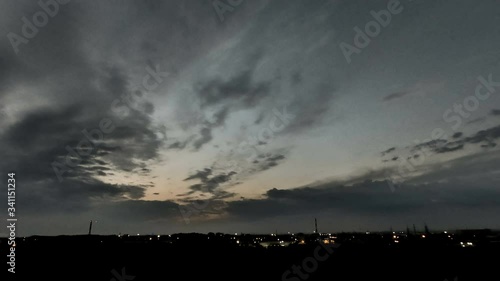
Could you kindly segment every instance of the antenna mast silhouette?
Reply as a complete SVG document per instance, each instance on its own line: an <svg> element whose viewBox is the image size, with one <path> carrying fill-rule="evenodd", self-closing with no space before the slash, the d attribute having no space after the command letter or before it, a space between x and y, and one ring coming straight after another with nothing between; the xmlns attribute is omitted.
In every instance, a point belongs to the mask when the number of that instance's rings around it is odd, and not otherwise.
<svg viewBox="0 0 500 281"><path fill-rule="evenodd" d="M317 220L315 217L315 233L318 234Z"/></svg>
<svg viewBox="0 0 500 281"><path fill-rule="evenodd" d="M90 220L89 231L88 235L91 235L92 227L92 220Z"/></svg>

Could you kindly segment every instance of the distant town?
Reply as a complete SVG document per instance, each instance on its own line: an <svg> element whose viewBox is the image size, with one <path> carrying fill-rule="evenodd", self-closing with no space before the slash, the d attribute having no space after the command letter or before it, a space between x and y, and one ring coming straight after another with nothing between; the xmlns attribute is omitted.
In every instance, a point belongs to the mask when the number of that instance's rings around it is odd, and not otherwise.
<svg viewBox="0 0 500 281"><path fill-rule="evenodd" d="M319 243L337 245L348 244L381 243L388 246L395 246L407 243L439 243L445 245L461 247L473 247L486 244L500 244L500 230L484 229L472 229L431 231L425 226L425 231L418 231L415 227L412 229L408 228L404 231L382 231L374 232L370 231L362 232L318 232L306 233L302 232L294 233L290 232L282 233L277 232L265 234L235 233L231 234L218 232L200 233L151 234L127 234L101 235L89 233L82 235L40 236L36 235L18 238L18 242L28 244L56 240L75 241L83 239L103 243L113 242L134 243L154 243L177 244L182 245L188 243L220 243L243 247L281 247ZM7 242L8 238L0 238L2 244Z"/></svg>
<svg viewBox="0 0 500 281"><path fill-rule="evenodd" d="M78 276L77 280L156 280L171 275L184 277L188 280L199 279L233 280L243 274L246 280L380 280L434 280L439 281L498 280L497 259L491 258L500 254L500 231L490 229L430 230L427 226L420 230L415 227L409 227L404 230L390 230L379 232L321 232L316 230L308 233L278 232L263 234L237 233L203 233L148 234L142 233L128 234L100 235L91 232L79 235L41 236L17 237L15 246L8 246L8 238L0 238L0 249L15 247L15 264L10 265L18 277L30 276L31 272L40 272L54 280Z"/></svg>

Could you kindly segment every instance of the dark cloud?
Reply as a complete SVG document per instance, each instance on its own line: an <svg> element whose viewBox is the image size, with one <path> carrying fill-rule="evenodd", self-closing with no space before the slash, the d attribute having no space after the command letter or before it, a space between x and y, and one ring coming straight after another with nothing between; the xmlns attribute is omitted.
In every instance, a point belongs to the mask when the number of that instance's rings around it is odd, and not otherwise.
<svg viewBox="0 0 500 281"><path fill-rule="evenodd" d="M263 53L259 51L249 55L246 59L248 62L248 68L232 77L224 79L222 78L216 78L198 82L194 89L196 95L200 102L200 108L206 112L214 112L211 114L205 114L198 122L201 127L199 135L193 142L194 150L198 150L204 145L210 142L213 138L213 129L224 125L231 112L243 109L256 107L260 102L270 94L271 86L271 82L265 81L257 81L253 78L258 62Z"/></svg>
<svg viewBox="0 0 500 281"><path fill-rule="evenodd" d="M18 150L30 153L30 161L40 171L29 174L35 177L39 176L45 177L56 176L51 165L53 161L64 162L65 157L69 154L68 148L74 150L80 142L88 140L84 132L96 132L91 134L101 140L93 144L90 155L79 155L79 165L72 169L73 174L87 175L86 171L94 169L83 165L90 162L111 164L119 169L132 170L137 166L138 160L156 159L158 150L162 144L162 140L158 139L156 133L159 129L154 127L148 114L130 107L127 116L117 118L111 108L112 97L117 96L119 91L125 94L131 93L125 77L117 77L117 71L107 77L99 78L97 81L107 85L99 89L87 86L89 94L100 92L102 103L95 107L95 101L79 101L74 104L70 102L71 97L65 97L66 92L61 92L62 97L69 100L64 104L59 104L57 108L45 108L34 110L12 125L2 134L3 142L14 151ZM104 133L99 129L103 120L115 129L110 133ZM134 104L140 105L142 101L138 101ZM90 116L88 112L94 112ZM22 164L22 159L18 159ZM43 176L39 172L44 172Z"/></svg>
<svg viewBox="0 0 500 281"><path fill-rule="evenodd" d="M392 147L386 150L381 152L382 156L386 156L385 155L390 153L396 150L396 147Z"/></svg>
<svg viewBox="0 0 500 281"><path fill-rule="evenodd" d="M435 149L442 147L442 146L447 144L448 141L443 139L434 139L436 140L431 140L423 142L414 146L411 151L418 151L418 150L426 148Z"/></svg>
<svg viewBox="0 0 500 281"><path fill-rule="evenodd" d="M425 172L419 177L408 179L408 182L412 184L424 184L432 182L436 182L445 181L449 182L454 181L461 182L460 185L470 185L472 190L481 186L486 182L492 181L492 182L500 180L500 178L494 176L497 174L500 166L500 155L498 151L491 152L484 152L477 154L464 156L447 162L447 165L442 165L442 163L433 164L424 168Z"/></svg>
<svg viewBox="0 0 500 281"><path fill-rule="evenodd" d="M213 121L209 123L215 127L223 125L225 121L229 114L229 109L228 107L224 107L224 108L216 112L213 117Z"/></svg>
<svg viewBox="0 0 500 281"><path fill-rule="evenodd" d="M451 141L440 139L436 140L434 140L425 142L414 146L411 150L411 152L421 151L421 150L425 149L435 153L445 153L463 149L464 145L463 146L464 141L463 140Z"/></svg>
<svg viewBox="0 0 500 281"><path fill-rule="evenodd" d="M142 198L145 194L145 188L131 185L126 185L108 184L96 179L90 179L83 180L68 179L61 183L52 179L47 179L39 181L22 181L30 184L26 186L25 191L18 194L19 200L26 203L23 213L27 215L49 215L65 213L75 214L91 210L96 201L119 201ZM24 175L24 172L17 172L19 176Z"/></svg>
<svg viewBox="0 0 500 281"><path fill-rule="evenodd" d="M10 46L0 46L0 63L2 67L0 75L0 103L13 102L23 105L23 111L9 117L12 122L0 124L0 146L9 148L1 151L0 158L10 160L0 163L0 170L18 172L26 186L20 196L27 205L24 212L35 215L82 212L91 209L98 200L123 201L142 198L145 194L145 188L140 184L112 184L99 180L120 171L127 171L143 174L151 172L142 167L145 161L154 161L158 159L158 152L164 141L156 136L165 131L153 122L151 115L155 109L152 103L131 82L130 69L124 65L114 64L107 56L104 61L88 52L83 46L96 37L81 33L89 28L90 21L84 17L89 8L77 1L60 8L56 17L51 17L49 23L27 44L19 45L20 53L16 56ZM96 141L90 154L69 156L68 148L73 151L78 144L88 139L82 131L96 132L104 121L113 125L114 129L111 133L100 132L102 140ZM21 25L19 19L23 15L32 15L38 4L34 2L21 9L13 24L9 26L11 31L19 32ZM61 169L69 168L63 175L60 183L52 165L56 161L62 164ZM20 84L29 87L23 93L13 94ZM121 115L114 110L113 103L118 98ZM71 167L63 163L69 158L75 165ZM129 97L127 104L122 97ZM35 96L40 99L33 102Z"/></svg>
<svg viewBox="0 0 500 281"><path fill-rule="evenodd" d="M181 150L185 148L188 143L188 141L180 142L181 141L177 141L173 143L168 146L169 149L177 149Z"/></svg>
<svg viewBox="0 0 500 281"><path fill-rule="evenodd" d="M459 150L461 150L465 147L464 146L463 144L456 145L458 144L449 143L444 146L436 147L434 150L434 152L439 153L444 153L451 152Z"/></svg>
<svg viewBox="0 0 500 281"><path fill-rule="evenodd" d="M205 127L200 130L200 137L194 141L193 145L196 150L199 150L203 145L208 143L209 142L213 139L211 128Z"/></svg>
<svg viewBox="0 0 500 281"><path fill-rule="evenodd" d="M496 116L500 116L500 109L495 109L491 110L491 115Z"/></svg>
<svg viewBox="0 0 500 281"><path fill-rule="evenodd" d="M415 152L424 149L426 149L437 154L448 153L458 151L465 149L467 145L479 145L484 148L491 148L496 146L496 141L500 136L500 126L496 126L488 129L479 131L476 133L466 137L465 138L463 132L458 132L452 135L452 140L439 139L427 141L413 146L411 149L411 152Z"/></svg>
<svg viewBox="0 0 500 281"><path fill-rule="evenodd" d="M263 171L268 170L279 165L286 157L282 154L276 154L268 153L266 154L262 154L258 155L258 159L260 159L260 161L255 159L252 163L255 165L250 169L251 173L254 173Z"/></svg>
<svg viewBox="0 0 500 281"><path fill-rule="evenodd" d="M278 162L274 161L269 161L271 162L267 162L259 166L259 169L262 171L267 170L278 165Z"/></svg>
<svg viewBox="0 0 500 281"><path fill-rule="evenodd" d="M96 159L94 160L97 164L102 165L107 165L108 163L104 161Z"/></svg>
<svg viewBox="0 0 500 281"><path fill-rule="evenodd" d="M480 118L476 118L471 120L466 123L468 124L473 124L482 122L486 120L486 118L484 117L478 117Z"/></svg>
<svg viewBox="0 0 500 281"><path fill-rule="evenodd" d="M199 179L203 181L207 180L208 178L212 173L212 169L208 168L203 169L205 170L198 171L192 175L188 176L186 179L183 180L186 181L195 179Z"/></svg>
<svg viewBox="0 0 500 281"><path fill-rule="evenodd" d="M392 100L401 98L411 93L412 92L397 92L390 94L384 97L383 100L384 101L390 101Z"/></svg>
<svg viewBox="0 0 500 281"><path fill-rule="evenodd" d="M488 142L490 143L482 144L481 147L486 148L492 148L496 147L497 144L493 142Z"/></svg>
<svg viewBox="0 0 500 281"><path fill-rule="evenodd" d="M393 156L392 158L388 159L383 159L382 162L387 163L387 162L396 161L399 159L399 156Z"/></svg>
<svg viewBox="0 0 500 281"><path fill-rule="evenodd" d="M491 198L499 198L500 192L495 189L491 183L486 187L476 191L452 184L436 183L432 185L409 185L399 189L397 193L392 193L387 183L383 181L367 181L353 186L339 186L328 184L315 187L305 187L288 190L272 189L267 192L265 199L249 199L236 201L228 203L227 212L235 217L247 219L261 219L278 216L292 216L299 213L312 215L317 212L342 213L346 215L351 214L365 216L382 216L391 217L395 214L406 215L420 211L429 210L441 210L453 207L478 208L487 206L500 208L500 200ZM472 196L472 200L468 200L467 196Z"/></svg>
<svg viewBox="0 0 500 281"><path fill-rule="evenodd" d="M485 130L482 130L471 136L464 139L466 140L463 140L467 143L475 144L480 143L485 143L490 145L494 143L499 137L500 139L500 126L496 126Z"/></svg>
<svg viewBox="0 0 500 281"><path fill-rule="evenodd" d="M103 204L102 204L98 213L104 218L112 220L116 220L127 223L137 223L147 221L153 222L160 220L165 220L169 221L176 220L180 220L179 205L171 201L157 201L135 200L128 200Z"/></svg>
<svg viewBox="0 0 500 281"><path fill-rule="evenodd" d="M210 142L213 138L213 129L224 125L224 123L229 114L228 106L216 112L210 119L203 122L203 127L200 131L199 137L193 141L193 145L195 150L199 150L202 146ZM183 145L178 145L176 148L184 147L188 142L187 140Z"/></svg>
<svg viewBox="0 0 500 281"><path fill-rule="evenodd" d="M202 106L211 106L222 102L235 104L245 108L255 106L261 99L269 94L270 88L270 82L254 82L252 78L253 76L253 69L249 69L226 81L220 79L216 79L200 84L196 90L200 98Z"/></svg>
<svg viewBox="0 0 500 281"><path fill-rule="evenodd" d="M90 166L92 167L87 167L84 169L91 171L107 171L111 170L110 168L103 166Z"/></svg>
<svg viewBox="0 0 500 281"><path fill-rule="evenodd" d="M285 157L284 155L273 155L271 156L266 158L266 161L270 161L273 162L278 161L286 158Z"/></svg>
<svg viewBox="0 0 500 281"><path fill-rule="evenodd" d="M499 157L497 152L495 155L485 154L478 156L461 158L450 162L447 167L437 164L429 169L430 173L426 173L402 184L396 191L392 190L385 180L374 180L390 173L390 171L376 171L361 175L348 181L340 182L330 182L291 189L271 189L266 192L263 199L243 199L228 203L227 212L238 219L259 220L274 217L293 217L299 214L314 216L319 213L324 214L339 214L350 217L379 217L390 218L401 215L404 219L419 213L429 214L439 211L444 212L453 209L479 210L485 208L500 209L500 192L496 187L499 183L499 179L490 176L498 172ZM466 225L470 221L461 221Z"/></svg>
<svg viewBox="0 0 500 281"><path fill-rule="evenodd" d="M237 173L233 171L226 173L213 174L212 169L208 168L203 169L205 170L198 171L192 175L186 178L184 181L196 180L196 179L200 180L200 183L189 186L190 191L184 195L190 195L196 192L208 193L221 195L223 191L218 189L221 185L225 183L230 181L232 176Z"/></svg>

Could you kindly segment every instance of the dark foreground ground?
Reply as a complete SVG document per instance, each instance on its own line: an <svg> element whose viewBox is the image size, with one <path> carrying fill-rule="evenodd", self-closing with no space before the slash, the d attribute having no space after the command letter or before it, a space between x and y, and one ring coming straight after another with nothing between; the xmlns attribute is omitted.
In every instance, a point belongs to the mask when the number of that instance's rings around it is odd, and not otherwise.
<svg viewBox="0 0 500 281"><path fill-rule="evenodd" d="M436 239L420 239L400 241L396 245L383 239L374 239L367 241L356 239L346 240L330 253L318 242L312 242L301 245L297 244L286 247L255 247L248 243L212 238L204 236L174 238L170 237L168 241L154 236L133 240L115 236L61 236L57 237L34 237L23 239L18 238L16 250L16 274L7 273L7 267L0 276L0 280L10 280L14 275L16 280L103 280L107 281L174 280L357 280L399 280L440 281L447 280L472 281L500 280L500 245L486 241L475 243L473 247L466 247ZM4 257L7 249L6 241L4 238L1 242L1 252Z"/></svg>

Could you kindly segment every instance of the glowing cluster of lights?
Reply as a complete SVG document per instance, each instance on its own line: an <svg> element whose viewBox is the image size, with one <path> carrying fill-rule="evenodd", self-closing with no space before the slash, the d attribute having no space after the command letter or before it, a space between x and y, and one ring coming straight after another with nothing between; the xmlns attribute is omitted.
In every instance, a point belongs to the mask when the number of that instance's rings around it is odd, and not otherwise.
<svg viewBox="0 0 500 281"><path fill-rule="evenodd" d="M463 247L472 247L475 245L471 242L467 242L463 243L465 242L460 242L460 245Z"/></svg>

